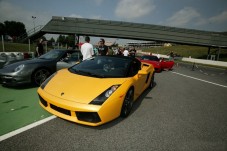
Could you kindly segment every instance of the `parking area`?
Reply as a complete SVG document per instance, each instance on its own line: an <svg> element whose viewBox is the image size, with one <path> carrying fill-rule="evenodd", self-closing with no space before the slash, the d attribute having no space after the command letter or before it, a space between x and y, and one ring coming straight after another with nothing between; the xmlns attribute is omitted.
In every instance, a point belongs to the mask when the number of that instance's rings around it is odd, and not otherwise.
<svg viewBox="0 0 227 151"><path fill-rule="evenodd" d="M133 110L129 117L125 119L120 118L99 127L90 127L77 124L63 120L59 118L55 118L43 124L18 134L0 142L0 148L5 151L10 150L30 150L31 148L35 150L116 150L173 150L178 151L187 150L212 151L216 150L225 151L227 147L227 104L226 100L227 96L227 81L226 70L213 68L200 67L192 69L192 64L179 64L171 71L165 71L156 74L155 78L156 84L152 90L148 90L135 102ZM16 89L0 87L0 99L1 103L0 112L0 119L1 123L0 128L1 136L7 131L8 127L13 127L12 130L45 118L51 116L38 105L38 97L36 93L37 88L22 88ZM16 126L18 122L21 122L20 126Z"/></svg>
<svg viewBox="0 0 227 151"><path fill-rule="evenodd" d="M10 88L4 87L0 85L0 122L1 120L0 129L0 135L2 135L27 125L45 118L49 116L49 114L40 108L38 102L38 96L36 92L37 91L37 87L30 87L26 86L22 87Z"/></svg>

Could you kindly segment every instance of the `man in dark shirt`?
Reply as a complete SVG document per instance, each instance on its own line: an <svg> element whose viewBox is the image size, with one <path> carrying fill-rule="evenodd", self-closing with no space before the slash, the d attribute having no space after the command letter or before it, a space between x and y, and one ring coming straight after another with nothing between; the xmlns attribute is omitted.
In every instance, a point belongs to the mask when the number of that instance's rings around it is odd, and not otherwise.
<svg viewBox="0 0 227 151"><path fill-rule="evenodd" d="M100 39L99 44L98 50L99 54L99 55L103 56L108 55L108 48L105 44L105 40L104 39Z"/></svg>
<svg viewBox="0 0 227 151"><path fill-rule="evenodd" d="M44 51L42 41L44 40L40 39L39 43L37 44L36 51L36 57L38 57L44 54Z"/></svg>

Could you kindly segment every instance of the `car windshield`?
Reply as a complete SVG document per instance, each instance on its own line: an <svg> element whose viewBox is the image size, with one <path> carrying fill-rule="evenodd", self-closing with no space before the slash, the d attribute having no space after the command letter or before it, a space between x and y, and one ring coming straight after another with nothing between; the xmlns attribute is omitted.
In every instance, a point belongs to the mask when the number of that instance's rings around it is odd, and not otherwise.
<svg viewBox="0 0 227 151"><path fill-rule="evenodd" d="M41 59L57 59L64 55L66 53L62 50L52 50L39 57Z"/></svg>
<svg viewBox="0 0 227 151"><path fill-rule="evenodd" d="M156 56L142 56L141 59L144 60L158 61L159 61L158 57Z"/></svg>
<svg viewBox="0 0 227 151"><path fill-rule="evenodd" d="M88 60L86 60L80 63L69 68L69 71L73 73L88 76L102 78L109 78L126 77L131 60L126 57L122 57L104 56L98 56Z"/></svg>

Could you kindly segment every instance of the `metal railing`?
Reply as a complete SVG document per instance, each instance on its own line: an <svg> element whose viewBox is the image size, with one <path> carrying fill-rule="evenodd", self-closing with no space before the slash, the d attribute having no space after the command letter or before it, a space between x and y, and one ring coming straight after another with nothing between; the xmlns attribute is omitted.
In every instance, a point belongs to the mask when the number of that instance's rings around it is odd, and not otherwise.
<svg viewBox="0 0 227 151"><path fill-rule="evenodd" d="M17 38L18 41L22 41L22 40L27 38L34 34L38 33L43 27L43 25L38 25L40 26L36 26L36 27L29 30L28 31Z"/></svg>

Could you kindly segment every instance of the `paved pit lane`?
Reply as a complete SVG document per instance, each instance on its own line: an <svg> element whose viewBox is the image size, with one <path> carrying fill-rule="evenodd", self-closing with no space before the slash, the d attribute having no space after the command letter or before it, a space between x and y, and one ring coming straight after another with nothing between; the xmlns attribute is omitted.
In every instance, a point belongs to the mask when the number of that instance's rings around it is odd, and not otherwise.
<svg viewBox="0 0 227 151"><path fill-rule="evenodd" d="M145 92L134 105L133 110L129 117L125 119L119 118L107 124L97 127L89 127L69 122L59 118L55 118L45 123L23 132L0 142L0 148L5 151L12 150L63 150L67 151L76 150L92 151L109 150L147 150L164 151L168 150L181 151L227 151L227 98L227 76L225 70L203 68L204 71L215 74L225 71L224 74L213 76L204 74L198 70L191 70L191 65L183 65L179 64L178 67L175 66L173 71L164 71L161 73L157 73L155 78L156 84L154 88Z"/></svg>

